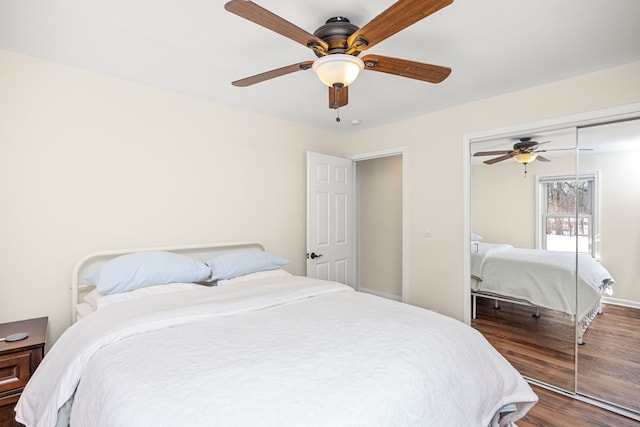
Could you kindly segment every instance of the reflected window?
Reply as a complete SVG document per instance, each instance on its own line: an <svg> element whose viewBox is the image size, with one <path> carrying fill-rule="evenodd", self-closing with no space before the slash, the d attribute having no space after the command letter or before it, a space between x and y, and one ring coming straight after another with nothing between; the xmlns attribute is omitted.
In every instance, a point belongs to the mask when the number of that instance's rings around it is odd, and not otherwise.
<svg viewBox="0 0 640 427"><path fill-rule="evenodd" d="M576 179L575 175L539 177L538 191L539 233L538 240L540 248L548 250L575 252L577 243L577 252L590 254L596 258L598 257L598 244L599 236L597 228L597 219L598 180L597 173L585 174Z"/></svg>

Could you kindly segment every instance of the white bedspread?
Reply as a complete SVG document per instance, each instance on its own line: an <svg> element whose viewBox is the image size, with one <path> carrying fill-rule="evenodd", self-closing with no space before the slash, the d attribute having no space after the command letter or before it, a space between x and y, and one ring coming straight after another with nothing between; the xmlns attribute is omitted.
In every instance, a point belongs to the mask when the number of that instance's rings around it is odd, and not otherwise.
<svg viewBox="0 0 640 427"><path fill-rule="evenodd" d="M490 257L494 253L513 248L513 246L506 244L484 243L478 243L480 242L472 244L471 259L471 277L482 281L485 260Z"/></svg>
<svg viewBox="0 0 640 427"><path fill-rule="evenodd" d="M611 295L611 286L613 280L609 272L599 263L587 254L578 254L578 273L576 282L576 257L574 253L516 248L509 245L480 243L478 253L472 251L471 258L472 262L471 275L479 281L474 282L475 290L520 299L537 306L560 311L572 316L578 315L578 319L582 319L599 300L604 293ZM578 308L576 312L576 283L578 291Z"/></svg>
<svg viewBox="0 0 640 427"><path fill-rule="evenodd" d="M233 286L204 288L113 305L92 314L70 327L50 350L28 384L17 406L17 420L28 426L55 426L59 408L75 393L71 414L71 425L76 426L336 426L488 426L498 409L515 402L517 410L503 419L503 426L521 417L538 399L520 375L477 331L453 319L420 308L353 291L348 286L296 276L258 280Z"/></svg>

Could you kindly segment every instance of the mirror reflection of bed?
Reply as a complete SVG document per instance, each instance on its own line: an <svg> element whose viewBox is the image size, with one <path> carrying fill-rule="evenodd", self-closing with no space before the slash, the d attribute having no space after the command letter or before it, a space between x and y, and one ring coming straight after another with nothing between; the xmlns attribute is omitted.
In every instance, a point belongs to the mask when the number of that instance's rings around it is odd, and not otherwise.
<svg viewBox="0 0 640 427"><path fill-rule="evenodd" d="M538 249L518 248L508 244L486 243L472 240L471 261L471 284L474 319L476 310L476 301L478 296L485 296L496 301L506 300L537 308L534 317L540 317L539 309L544 308L564 313L569 322L576 324L576 338L578 344L583 344L583 335L595 317L602 312L602 297L613 295L614 279L610 272L589 253L578 253L577 260L574 252Z"/></svg>
<svg viewBox="0 0 640 427"><path fill-rule="evenodd" d="M534 161L527 165L527 171L513 159L488 165L481 162L487 158L471 158L471 286L473 301L472 325L478 329L527 377L576 394L594 398L621 410L640 414L640 328L640 288L637 278L640 272L640 175L635 172L640 159L640 120L535 133L535 139L544 141L545 155L551 162ZM545 249L557 238L566 238L564 248L551 248L567 252L566 256L574 260L563 273L542 267L533 275L548 273L552 279L527 284L529 273L512 271L504 279L505 288L492 286L479 290L487 270L479 269L478 256L493 244L503 244L525 252L524 260L532 260L536 252ZM545 182L575 181L578 175L585 185L575 185L571 218L562 220L565 228L553 229L553 212L546 212L549 194ZM514 143L509 137L470 144L472 152L508 149ZM517 286L524 286L524 295L513 294ZM585 262L576 261L576 248ZM603 271L611 276L609 281L602 277ZM501 299L496 310L495 295ZM589 273L591 263L597 273ZM591 289L583 282L592 280Z"/></svg>

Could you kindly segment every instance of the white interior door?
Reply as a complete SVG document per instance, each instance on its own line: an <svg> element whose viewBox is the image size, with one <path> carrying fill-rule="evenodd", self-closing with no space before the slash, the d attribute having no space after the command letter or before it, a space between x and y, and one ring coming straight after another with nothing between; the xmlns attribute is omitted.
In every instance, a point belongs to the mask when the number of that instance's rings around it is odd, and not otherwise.
<svg viewBox="0 0 640 427"><path fill-rule="evenodd" d="M307 152L307 276L327 280L331 280L355 286L355 209L354 196L355 192L354 171L354 164L352 160L311 152Z"/></svg>

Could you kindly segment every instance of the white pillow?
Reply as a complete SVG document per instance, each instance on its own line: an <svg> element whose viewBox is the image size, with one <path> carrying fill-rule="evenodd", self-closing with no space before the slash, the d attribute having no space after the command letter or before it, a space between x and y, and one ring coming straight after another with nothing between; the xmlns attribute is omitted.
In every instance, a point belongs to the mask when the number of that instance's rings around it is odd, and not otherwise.
<svg viewBox="0 0 640 427"><path fill-rule="evenodd" d="M218 286L222 285L235 284L260 279L274 277L279 277L290 276L292 274L282 269L276 269L274 270L270 270L255 272L229 279L218 280L217 283Z"/></svg>
<svg viewBox="0 0 640 427"><path fill-rule="evenodd" d="M100 309L112 304L139 298L154 295L166 293L183 291L198 288L202 288L202 286L195 283L171 283L161 285L151 286L140 288L132 291L106 295L102 294L98 289L94 289L84 297L84 302L88 303L96 310Z"/></svg>

